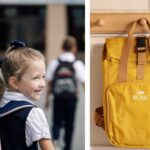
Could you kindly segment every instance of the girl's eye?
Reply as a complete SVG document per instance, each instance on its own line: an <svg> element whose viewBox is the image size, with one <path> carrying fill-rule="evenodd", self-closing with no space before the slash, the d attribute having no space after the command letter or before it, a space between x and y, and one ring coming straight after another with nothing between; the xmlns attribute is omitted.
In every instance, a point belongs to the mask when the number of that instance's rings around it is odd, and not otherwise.
<svg viewBox="0 0 150 150"><path fill-rule="evenodd" d="M39 79L39 77L35 77L32 79Z"/></svg>
<svg viewBox="0 0 150 150"><path fill-rule="evenodd" d="M39 76L37 76L33 78L34 80L42 78ZM45 79L45 75L41 77L43 78L44 79Z"/></svg>

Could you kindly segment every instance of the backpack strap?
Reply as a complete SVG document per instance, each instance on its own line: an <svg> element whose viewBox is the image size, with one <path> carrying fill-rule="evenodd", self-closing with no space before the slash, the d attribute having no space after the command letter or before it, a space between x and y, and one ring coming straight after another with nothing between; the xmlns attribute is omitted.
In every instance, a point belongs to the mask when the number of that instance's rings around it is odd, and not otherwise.
<svg viewBox="0 0 150 150"><path fill-rule="evenodd" d="M64 63L63 62L60 58L57 59L60 65L60 63Z"/></svg>
<svg viewBox="0 0 150 150"><path fill-rule="evenodd" d="M121 54L120 58L118 74L118 80L119 82L123 82L127 81L127 69L128 69L127 67L128 63L129 53L133 43L133 34L135 30L135 29L138 24L140 20L144 18L142 18L140 19L133 22L133 23L130 30L129 30L127 39L126 40L124 43ZM142 46L137 46L139 47L138 50L138 56L137 54L138 58L137 71L137 79L140 80L144 79L144 67L146 63L146 58L145 47L143 52L143 43ZM144 26L147 32L150 33L150 24L148 20L146 18L146 22L145 26Z"/></svg>
<svg viewBox="0 0 150 150"><path fill-rule="evenodd" d="M104 118L103 111L103 107L102 106L95 109L94 117L94 120L96 125L103 128L104 130Z"/></svg>
<svg viewBox="0 0 150 150"><path fill-rule="evenodd" d="M34 107L36 106L31 103L26 101L14 101L12 100L11 102L7 103L4 107L0 108L0 118L12 113L18 110L29 107Z"/></svg>

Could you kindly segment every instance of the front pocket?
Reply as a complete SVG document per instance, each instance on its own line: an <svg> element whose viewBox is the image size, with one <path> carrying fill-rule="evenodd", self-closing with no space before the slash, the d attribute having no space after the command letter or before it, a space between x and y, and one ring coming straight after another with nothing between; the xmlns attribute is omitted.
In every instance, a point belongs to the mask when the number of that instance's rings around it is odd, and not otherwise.
<svg viewBox="0 0 150 150"><path fill-rule="evenodd" d="M119 146L140 147L150 147L150 85L149 83L141 82L131 82L129 83L120 83L112 85L107 89L106 98L106 126L106 130L111 141L111 143Z"/></svg>

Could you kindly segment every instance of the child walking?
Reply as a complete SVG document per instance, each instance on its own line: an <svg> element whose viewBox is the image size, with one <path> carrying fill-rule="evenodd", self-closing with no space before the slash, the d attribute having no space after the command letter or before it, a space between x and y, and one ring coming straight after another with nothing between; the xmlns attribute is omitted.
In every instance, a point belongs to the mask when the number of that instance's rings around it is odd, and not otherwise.
<svg viewBox="0 0 150 150"><path fill-rule="evenodd" d="M51 140L48 123L42 110L34 105L33 101L39 100L42 90L45 86L45 60L43 55L39 52L33 49L26 47L25 43L21 41L12 41L4 57L0 61L0 66L3 78L4 78L4 82L3 86L1 81L0 84L0 92L1 96L0 101L0 137L2 150L38 150L37 142L39 143L41 150L54 150Z"/></svg>

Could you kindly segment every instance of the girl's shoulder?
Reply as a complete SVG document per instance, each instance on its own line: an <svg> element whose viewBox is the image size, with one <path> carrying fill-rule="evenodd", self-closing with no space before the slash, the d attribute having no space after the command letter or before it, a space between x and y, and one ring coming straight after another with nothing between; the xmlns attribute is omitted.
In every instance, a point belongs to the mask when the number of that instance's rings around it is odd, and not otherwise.
<svg viewBox="0 0 150 150"><path fill-rule="evenodd" d="M29 134L29 138L30 136L31 138L32 143L34 141L38 141L40 139L44 138L44 137L48 139L50 139L51 138L49 130L49 126L46 119L45 115L42 109L37 107L33 107L35 108L32 108L27 118L26 122L26 126L27 134Z"/></svg>
<svg viewBox="0 0 150 150"><path fill-rule="evenodd" d="M27 130L31 132L32 132L33 136L35 133L35 135L39 133L39 132L44 133L42 132L46 132L47 135L51 134L49 132L49 126L47 122L47 120L45 116L44 112L41 108L35 107L33 107L30 112L27 118L26 122Z"/></svg>
<svg viewBox="0 0 150 150"><path fill-rule="evenodd" d="M37 107L33 107L30 112L28 116L29 119L32 120L39 119L37 120L42 119L40 120L46 119L44 112L41 108Z"/></svg>

